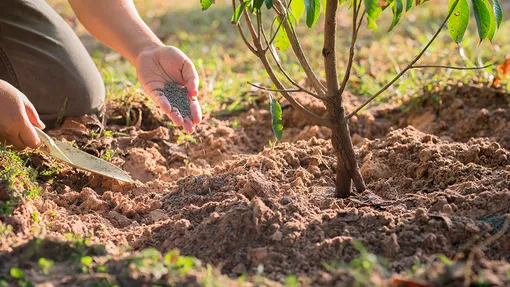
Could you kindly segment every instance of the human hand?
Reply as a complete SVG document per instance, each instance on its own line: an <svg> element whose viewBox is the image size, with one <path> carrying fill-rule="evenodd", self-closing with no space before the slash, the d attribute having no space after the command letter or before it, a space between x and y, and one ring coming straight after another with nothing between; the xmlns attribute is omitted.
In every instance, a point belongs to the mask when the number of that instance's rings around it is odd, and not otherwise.
<svg viewBox="0 0 510 287"><path fill-rule="evenodd" d="M136 68L138 78L142 86L152 99L173 122L178 126L183 126L186 132L191 133L194 131L194 124L199 124L202 119L201 108L197 99L199 81L197 72L191 60L181 51L175 47L160 45L154 45L141 51L136 58L134 64ZM190 107L192 119L188 117L183 118L177 108L171 106L161 90L162 90L167 82L173 82L187 87L188 93L190 100Z"/></svg>
<svg viewBox="0 0 510 287"><path fill-rule="evenodd" d="M34 126L44 130L44 125L40 119L36 110L32 104L25 95L7 82L0 80L0 144L11 144L17 149L23 150L27 147L33 148L37 148L41 143Z"/></svg>

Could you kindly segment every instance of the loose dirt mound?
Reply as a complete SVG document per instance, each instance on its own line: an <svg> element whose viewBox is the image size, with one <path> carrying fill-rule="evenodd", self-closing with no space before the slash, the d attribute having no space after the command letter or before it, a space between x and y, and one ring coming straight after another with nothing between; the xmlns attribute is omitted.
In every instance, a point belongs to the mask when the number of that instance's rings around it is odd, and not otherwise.
<svg viewBox="0 0 510 287"><path fill-rule="evenodd" d="M487 138L469 139L468 132L455 134L452 138L466 143L450 142L411 127L395 130L382 139L367 140L388 127L396 110L387 109L357 117L351 122L354 132L360 135L358 154L362 173L367 183L367 192L344 200L333 198L333 182L336 162L332 148L321 129L297 123L286 130L291 130L288 140L315 135L323 138L280 143L273 149L260 149L271 137L270 128L260 127L261 120L268 122L269 112L252 110L234 120L207 119L196 135L190 137L171 127L167 127L144 106L131 108L129 118L125 110L109 111L121 115L104 128L93 118L68 119L62 127L49 134L70 142L127 170L138 180L136 184L124 184L59 165L40 153L28 153L28 164L37 170L42 195L16 209L13 215L0 218L13 226L12 235L0 240L0 250L8 259L13 249L31 239L34 233L64 239L67 232L90 238L90 242L106 244L106 252L120 254L119 246L129 245L138 250L153 247L164 252L177 248L185 255L190 255L220 267L227 275L255 274L261 265L269 278L281 281L290 273L310 277L310 285L333 286L336 279L352 280L352 276L325 267L349 261L360 256L357 240L369 251L389 259L391 272L404 272L416 265L435 262L439 254L458 259L470 258L470 265L454 265L461 270L470 270L497 285L504 285L510 260L510 233L506 230L505 219L510 212L510 152L505 148L505 133L495 128L495 141ZM461 96L464 104L453 112L440 113L425 127L441 134L432 123L457 120L452 114L464 115L475 109L475 100ZM486 97L492 120L484 122L488 127L499 118L497 112L507 99L495 92ZM442 268L436 269L451 282L462 281L465 273ZM377 120L374 114L388 118L381 126L370 124ZM444 96L443 104L448 103L455 93L451 91ZM129 119L134 126L122 125Z"/></svg>
<svg viewBox="0 0 510 287"><path fill-rule="evenodd" d="M350 200L338 200L331 197L334 162L330 144L321 140L301 141L294 144L281 144L274 151L266 150L258 155L232 161L214 169L211 175L198 177L194 176L181 180L173 193L165 197L162 208L170 218L152 227L150 235L140 237L136 246L158 246L165 251L179 247L183 252L220 265L227 273L243 270L255 271L259 264L263 264L266 272L273 278L280 279L287 274L313 274L323 269L322 263L350 260L358 255L350 243L358 239L372 252L384 255L392 260L392 269L398 272L409 268L418 261L427 263L436 252L452 256L474 240L480 241L487 238L476 238L482 230L488 236L502 227L494 223L503 220L504 214L510 212L510 171L507 166L510 153L495 143L485 140L472 141L467 144L450 144L411 128L393 131L385 141L371 141L360 149L360 156L364 158L362 170L368 184L368 192ZM510 250L505 243L510 239L508 234L492 246L487 255L491 259L504 260Z"/></svg>
<svg viewBox="0 0 510 287"><path fill-rule="evenodd" d="M499 143L506 149L510 149L510 96L506 91L479 86L467 85L460 83L456 85L451 85L443 90L435 89L419 99L399 120L399 126L412 125L424 132L435 134L446 140L468 142L471 138L482 137L487 137Z"/></svg>

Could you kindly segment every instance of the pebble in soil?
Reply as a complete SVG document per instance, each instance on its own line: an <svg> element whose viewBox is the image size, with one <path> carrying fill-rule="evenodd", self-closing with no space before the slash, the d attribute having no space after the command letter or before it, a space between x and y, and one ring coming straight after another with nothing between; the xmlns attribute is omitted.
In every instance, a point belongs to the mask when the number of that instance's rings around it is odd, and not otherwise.
<svg viewBox="0 0 510 287"><path fill-rule="evenodd" d="M184 120L187 116L192 119L190 107L190 100L188 96L188 92L186 87L172 82L168 82L165 86L161 91L162 91L172 107L178 109Z"/></svg>

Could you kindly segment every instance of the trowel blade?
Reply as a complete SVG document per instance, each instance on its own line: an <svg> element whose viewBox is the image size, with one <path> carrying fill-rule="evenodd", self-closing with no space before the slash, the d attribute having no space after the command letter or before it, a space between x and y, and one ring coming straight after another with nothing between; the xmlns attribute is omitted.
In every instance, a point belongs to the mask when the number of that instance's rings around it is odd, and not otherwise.
<svg viewBox="0 0 510 287"><path fill-rule="evenodd" d="M45 133L39 129L36 128L38 134L41 140L49 149L48 154L55 158L65 162L74 167L80 169L112 178L125 182L133 183L133 181L129 175L124 171L116 166L106 161L89 154L67 144L59 141L55 141Z"/></svg>

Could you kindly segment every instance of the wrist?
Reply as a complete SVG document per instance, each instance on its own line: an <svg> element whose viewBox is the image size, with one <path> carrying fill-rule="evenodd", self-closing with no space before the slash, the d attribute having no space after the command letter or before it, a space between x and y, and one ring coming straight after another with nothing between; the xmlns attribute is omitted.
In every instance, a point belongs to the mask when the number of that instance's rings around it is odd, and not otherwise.
<svg viewBox="0 0 510 287"><path fill-rule="evenodd" d="M145 53L157 50L157 49L166 46L158 39L156 40L144 41L144 42L137 45L136 44L136 48L133 51L131 58L127 60L129 60L136 68L137 60L140 56L141 55Z"/></svg>

